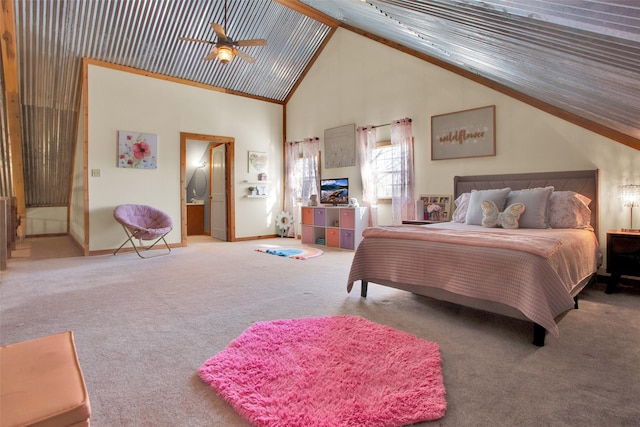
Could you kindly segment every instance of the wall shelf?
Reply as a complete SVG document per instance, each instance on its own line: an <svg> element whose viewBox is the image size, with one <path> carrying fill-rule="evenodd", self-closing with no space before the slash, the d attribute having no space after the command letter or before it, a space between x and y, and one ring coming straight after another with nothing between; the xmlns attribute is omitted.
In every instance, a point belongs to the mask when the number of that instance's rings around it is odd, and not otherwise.
<svg viewBox="0 0 640 427"><path fill-rule="evenodd" d="M264 181L243 180L243 183L247 185L247 189L250 187L256 187L261 190L257 192L261 194L249 194L244 197L251 198L266 198L268 195L268 187L269 181L264 180Z"/></svg>

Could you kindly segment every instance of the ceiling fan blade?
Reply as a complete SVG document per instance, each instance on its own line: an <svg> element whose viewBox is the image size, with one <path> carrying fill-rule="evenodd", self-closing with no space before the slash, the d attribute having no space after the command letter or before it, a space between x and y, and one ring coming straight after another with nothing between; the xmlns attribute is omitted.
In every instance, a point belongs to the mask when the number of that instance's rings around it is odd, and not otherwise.
<svg viewBox="0 0 640 427"><path fill-rule="evenodd" d="M220 25L215 23L211 23L211 26L216 34L219 42L223 42L226 41L227 37L224 28Z"/></svg>
<svg viewBox="0 0 640 427"><path fill-rule="evenodd" d="M234 42L235 45L240 46L266 46L267 44L267 40L263 39L251 39L249 40L242 40Z"/></svg>
<svg viewBox="0 0 640 427"><path fill-rule="evenodd" d="M212 60L216 58L217 56L218 51L218 47L216 46L214 46L210 53L205 57L204 56L204 60Z"/></svg>
<svg viewBox="0 0 640 427"><path fill-rule="evenodd" d="M189 38L185 37L179 37L179 40L188 41L205 43L210 44L215 44L215 42L211 41L204 40L198 39Z"/></svg>
<svg viewBox="0 0 640 427"><path fill-rule="evenodd" d="M236 50L236 55L238 56L244 60L250 63L254 63L256 60L255 58L240 50Z"/></svg>

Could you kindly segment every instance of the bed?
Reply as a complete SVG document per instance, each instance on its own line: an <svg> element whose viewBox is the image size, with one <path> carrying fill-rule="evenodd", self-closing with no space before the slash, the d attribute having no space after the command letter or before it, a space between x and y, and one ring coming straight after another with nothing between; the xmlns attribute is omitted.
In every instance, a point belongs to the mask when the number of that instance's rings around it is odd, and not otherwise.
<svg viewBox="0 0 640 427"><path fill-rule="evenodd" d="M559 337L557 321L560 315L573 308L578 308L578 293L595 278L602 261L602 254L597 239L598 179L597 170L454 177L454 197L456 208L451 222L422 225L407 225L368 227L363 232L363 238L354 255L347 283L347 292L351 291L357 281L361 281L361 297L366 297L369 283L392 287L425 296L532 322L533 326L533 344L543 346L547 332ZM524 205L523 212L518 211L520 203ZM502 226L491 227L496 221Z"/></svg>

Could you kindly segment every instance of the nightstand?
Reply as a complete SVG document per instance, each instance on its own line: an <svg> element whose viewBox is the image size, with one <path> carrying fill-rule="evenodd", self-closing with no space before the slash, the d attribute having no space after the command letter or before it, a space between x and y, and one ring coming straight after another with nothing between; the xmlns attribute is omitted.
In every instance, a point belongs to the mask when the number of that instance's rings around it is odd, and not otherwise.
<svg viewBox="0 0 640 427"><path fill-rule="evenodd" d="M606 271L611 274L610 280L606 288L605 292L609 294L613 293L621 275L627 275L640 277L640 233L636 232L628 232L616 230L609 230L607 233L607 267Z"/></svg>

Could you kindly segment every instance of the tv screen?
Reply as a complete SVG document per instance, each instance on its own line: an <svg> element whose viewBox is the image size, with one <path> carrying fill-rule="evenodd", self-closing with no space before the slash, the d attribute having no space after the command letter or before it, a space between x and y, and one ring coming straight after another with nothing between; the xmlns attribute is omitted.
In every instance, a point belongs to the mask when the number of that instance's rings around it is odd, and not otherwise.
<svg viewBox="0 0 640 427"><path fill-rule="evenodd" d="M348 178L334 178L330 179L320 179L320 204L348 204L349 196L349 182Z"/></svg>

